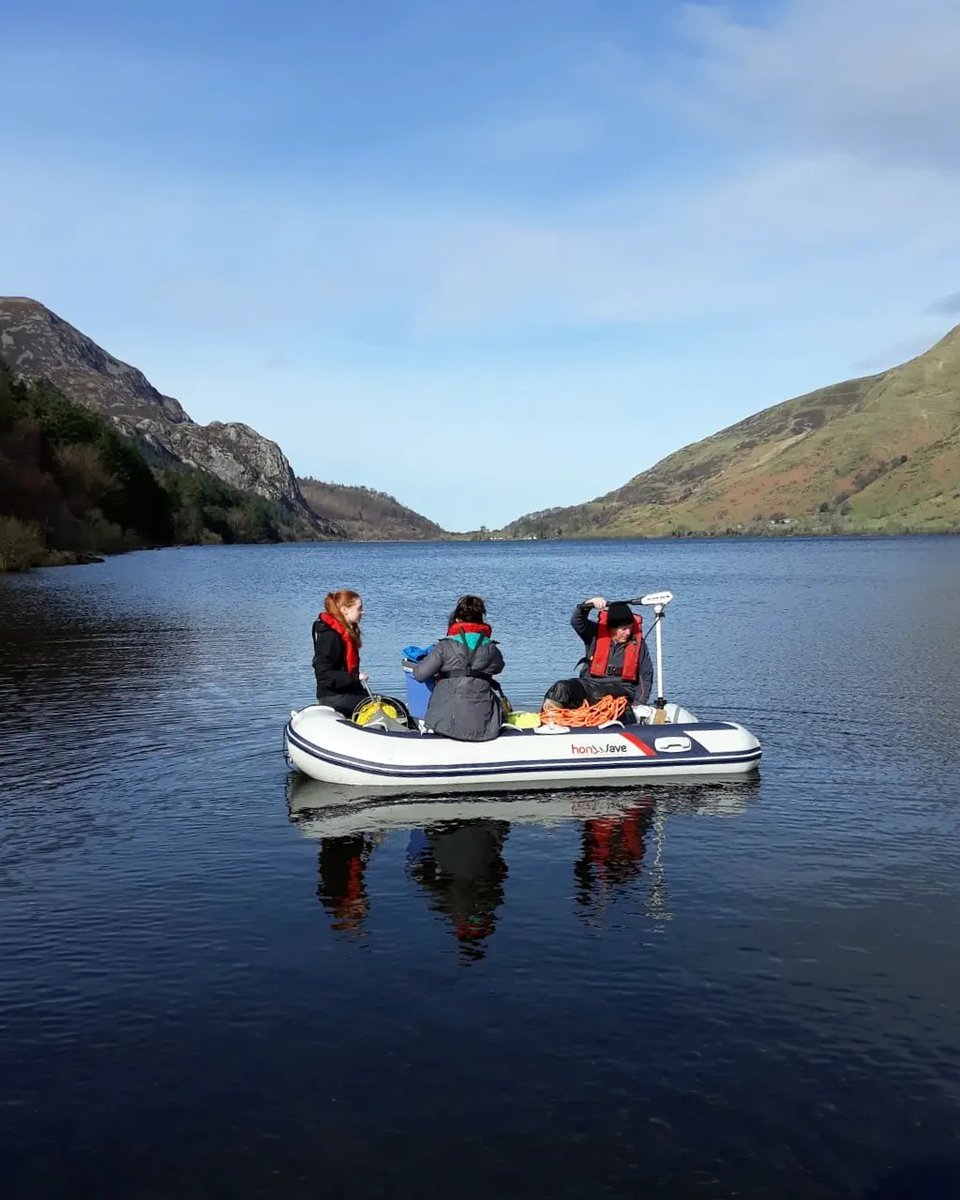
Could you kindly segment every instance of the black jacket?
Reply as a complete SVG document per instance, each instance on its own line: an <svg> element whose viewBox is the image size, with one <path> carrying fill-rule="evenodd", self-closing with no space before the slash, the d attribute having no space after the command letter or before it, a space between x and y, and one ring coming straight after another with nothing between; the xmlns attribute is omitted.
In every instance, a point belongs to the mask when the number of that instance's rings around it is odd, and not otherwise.
<svg viewBox="0 0 960 1200"><path fill-rule="evenodd" d="M316 678L318 697L340 694L366 694L359 679L359 668L351 673L346 670L346 648L340 635L323 621L318 620L314 623L312 632L314 649L313 666Z"/></svg>
<svg viewBox="0 0 960 1200"><path fill-rule="evenodd" d="M590 661L596 649L598 622L589 618L590 606L580 604L574 611L571 621L572 626L586 646L586 656L580 674L582 678L588 677L598 683L608 681L623 686L628 686L621 679L625 649L625 645L611 644L606 677L590 677ZM631 699L632 703L644 703L650 695L653 685L653 663L644 638L639 659L639 678L636 684L632 684L633 692Z"/></svg>

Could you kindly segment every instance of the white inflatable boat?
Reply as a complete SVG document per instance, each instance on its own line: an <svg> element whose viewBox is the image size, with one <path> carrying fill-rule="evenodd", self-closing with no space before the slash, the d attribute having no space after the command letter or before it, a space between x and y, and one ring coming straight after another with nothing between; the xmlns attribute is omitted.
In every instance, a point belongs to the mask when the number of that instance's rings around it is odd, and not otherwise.
<svg viewBox="0 0 960 1200"><path fill-rule="evenodd" d="M284 735L284 750L291 765L312 778L334 784L397 788L438 788L453 784L582 785L630 783L642 778L745 775L757 770L761 756L760 742L744 727L731 721L700 721L686 709L663 701L662 621L665 608L673 596L665 591L637 598L627 603L653 606L655 617L658 701L655 706L628 709L624 719L598 727L572 728L547 723L535 728L518 728L505 724L500 736L489 742L469 743L444 738L423 729L403 730L354 723L327 706L313 705L291 713Z"/></svg>
<svg viewBox="0 0 960 1200"><path fill-rule="evenodd" d="M357 725L327 707L314 705L292 713L285 731L285 750L292 765L310 777L331 783L391 787L443 786L451 783L480 784L488 781L526 785L591 782L628 783L644 777L742 775L757 769L761 755L760 743L748 730L734 722L700 722L685 710L667 705L667 724L612 723L598 728L573 728L545 725L530 730L505 726L498 739L481 743L461 743L427 732L390 730Z"/></svg>

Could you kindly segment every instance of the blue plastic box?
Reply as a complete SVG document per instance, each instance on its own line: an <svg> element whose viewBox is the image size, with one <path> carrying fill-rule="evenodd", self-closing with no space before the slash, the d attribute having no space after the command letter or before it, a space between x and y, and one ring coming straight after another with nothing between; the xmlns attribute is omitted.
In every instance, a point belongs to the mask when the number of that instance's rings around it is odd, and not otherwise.
<svg viewBox="0 0 960 1200"><path fill-rule="evenodd" d="M402 662L406 686L406 701L408 710L413 718L421 720L425 717L427 708L434 686L435 681L431 679L422 683L417 681L412 674L414 663L405 658Z"/></svg>

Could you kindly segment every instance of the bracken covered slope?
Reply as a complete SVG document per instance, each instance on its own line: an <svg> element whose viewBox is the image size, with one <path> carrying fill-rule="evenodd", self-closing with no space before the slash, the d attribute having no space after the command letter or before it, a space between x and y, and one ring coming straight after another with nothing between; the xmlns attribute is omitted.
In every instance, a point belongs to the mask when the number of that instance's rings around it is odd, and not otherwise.
<svg viewBox="0 0 960 1200"><path fill-rule="evenodd" d="M665 458L618 489L585 504L528 514L505 528L512 536L619 536L768 531L786 527L811 532L851 532L952 531L960 528L960 325L922 355L882 373L829 386L771 407Z"/></svg>

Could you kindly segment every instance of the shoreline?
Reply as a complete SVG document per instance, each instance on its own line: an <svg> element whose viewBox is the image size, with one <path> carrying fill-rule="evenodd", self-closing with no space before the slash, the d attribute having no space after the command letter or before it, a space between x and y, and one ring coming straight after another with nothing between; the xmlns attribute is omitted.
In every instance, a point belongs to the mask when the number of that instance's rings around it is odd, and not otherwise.
<svg viewBox="0 0 960 1200"><path fill-rule="evenodd" d="M484 537L478 538L455 536L426 539L357 539L348 541L306 540L270 542L196 543L178 543L167 546L148 546L108 553L97 552L49 551L47 560L23 566L7 567L0 561L0 576L26 574L34 570L67 566L100 565L112 558L134 553L182 549L240 548L274 546L351 546L487 544L526 546L531 544L636 542L641 543L666 542L719 542L814 541L836 540L953 537L960 536L959 529L879 531L855 530L836 532L794 532L786 531L734 534L701 532L680 534L622 535L593 535L529 538Z"/></svg>

